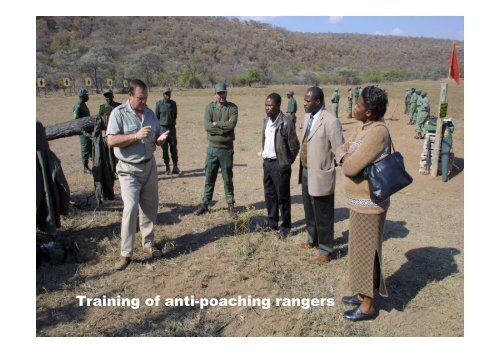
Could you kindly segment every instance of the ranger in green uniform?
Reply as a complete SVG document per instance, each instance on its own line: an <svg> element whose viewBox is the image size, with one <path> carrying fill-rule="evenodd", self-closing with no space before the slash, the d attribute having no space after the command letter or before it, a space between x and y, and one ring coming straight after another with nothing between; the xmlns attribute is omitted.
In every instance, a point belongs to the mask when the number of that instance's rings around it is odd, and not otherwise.
<svg viewBox="0 0 500 353"><path fill-rule="evenodd" d="M405 92L405 109L404 114L408 114L410 98L411 96L411 92L410 88L407 88Z"/></svg>
<svg viewBox="0 0 500 353"><path fill-rule="evenodd" d="M166 143L162 145L163 158L166 168L166 173L168 176L171 172L169 162L170 162L168 150L169 148L173 163L172 174L179 174L180 172L178 165L178 156L176 131L177 107L176 102L171 99L171 88L167 86L163 88L163 99L157 102L155 112L160 124L161 130L163 132L169 130L170 132L167 138Z"/></svg>
<svg viewBox="0 0 500 353"><path fill-rule="evenodd" d="M338 118L338 107L340 99L339 88L335 88L331 98L332 106L332 115L336 118Z"/></svg>
<svg viewBox="0 0 500 353"><path fill-rule="evenodd" d="M426 91L422 91L421 94L421 100L416 115L416 127L417 135L414 137L417 139L423 139L425 134L423 128L424 123L426 119L430 113L430 107L429 102Z"/></svg>
<svg viewBox="0 0 500 353"><path fill-rule="evenodd" d="M411 91L409 106L409 113L408 111L409 117L409 121L408 125L413 125L414 123L413 118L412 118L414 113L416 109L416 105L418 97L416 92L415 88L412 88Z"/></svg>
<svg viewBox="0 0 500 353"><path fill-rule="evenodd" d="M106 103L99 105L99 115L102 119L105 127L107 127L110 115L114 108L122 104L114 101L114 94L112 90L108 88L108 89L104 90L103 94L105 98ZM107 149L107 153L111 162L112 160L113 166L113 172L116 172L116 168L117 160L115 156L112 148L108 148L107 137L105 137L105 145Z"/></svg>
<svg viewBox="0 0 500 353"><path fill-rule="evenodd" d="M419 110L422 103L422 99L421 95L422 91L421 89L417 89L415 93L416 94L415 109L412 114L412 124L414 125L416 124L417 114Z"/></svg>
<svg viewBox="0 0 500 353"><path fill-rule="evenodd" d="M348 119L351 119L352 117L353 98L353 96L352 89L350 88L348 89L347 100L347 109Z"/></svg>
<svg viewBox="0 0 500 353"><path fill-rule="evenodd" d="M91 174L92 173L88 165L88 161L92 150L92 141L90 135L85 132L80 136L81 152L81 158L83 166L83 172L87 174ZM79 100L75 104L73 108L73 118L77 119L85 117L90 116L90 112L86 104L86 102L89 100L88 91L83 88L79 90Z"/></svg>
<svg viewBox="0 0 500 353"><path fill-rule="evenodd" d="M210 103L206 106L204 118L204 127L207 133L208 145L205 166L205 186L203 200L195 212L196 215L201 215L208 211L208 206L212 199L217 173L220 167L222 174L226 199L228 206L228 212L234 220L236 217L234 206L234 190L232 178L233 176L233 157L234 155L233 142L235 138L234 130L237 123L238 115L238 107L233 103L226 101L227 91L225 84L219 83L214 86L215 96L215 101Z"/></svg>
<svg viewBox="0 0 500 353"><path fill-rule="evenodd" d="M287 94L287 98L289 99L288 104L287 111L286 113L288 117L294 124L295 125L296 124L296 120L297 104L295 98L293 97L294 93L291 89Z"/></svg>
<svg viewBox="0 0 500 353"><path fill-rule="evenodd" d="M114 99L114 94L112 90L111 89L107 89L103 92L104 98L105 96L106 103L100 105L99 108L99 115L102 117L107 116L108 118L110 114L113 109L121 104L122 103L115 102Z"/></svg>
<svg viewBox="0 0 500 353"><path fill-rule="evenodd" d="M353 96L354 96L353 100L353 104L354 106L357 102L358 98L360 94L360 91L358 86L354 88Z"/></svg>

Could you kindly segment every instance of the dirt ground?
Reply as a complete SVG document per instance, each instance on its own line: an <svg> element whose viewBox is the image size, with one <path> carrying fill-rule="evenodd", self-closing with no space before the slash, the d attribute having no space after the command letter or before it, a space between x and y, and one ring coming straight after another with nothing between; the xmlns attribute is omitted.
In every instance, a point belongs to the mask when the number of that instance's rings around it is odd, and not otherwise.
<svg viewBox="0 0 500 353"><path fill-rule="evenodd" d="M122 206L118 181L115 185L116 199L96 208L92 177L82 173L79 140L76 136L50 142L50 147L60 159L71 189L72 211L63 220L59 235L77 242L81 249L81 263L55 266L45 265L36 270L36 336L437 336L464 336L464 84L458 86L450 80L448 92L449 116L455 119L456 129L452 139L456 165L448 182L418 172L422 141L414 139L414 127L407 125L403 102L405 89L411 86L428 91L432 113L436 114L441 83L429 80L380 85L388 91L390 102L386 118L396 149L404 155L407 169L414 178L413 184L392 197L385 228L382 262L390 297L377 299L379 316L372 322L350 323L342 317L345 308L340 297L350 294L347 281L347 246L349 213L345 201L342 171L338 169L335 202L335 259L326 265L315 265L316 250L302 250L296 245L305 240L305 227L300 186L297 182L298 162L294 164L292 176L292 234L286 240L279 240L276 234L261 231L266 215L262 182L262 162L259 156L265 97L273 91L283 96L282 108L286 109L286 91L294 89L299 107L298 126L304 113L302 104L306 86L279 86L229 89L227 99L239 105L239 120L236 130L234 180L239 222L231 222L225 210L223 186L220 173L210 214L199 217L192 215L203 193L206 139L202 124L204 106L214 98L211 89L174 91L172 97L179 106L178 139L180 176L166 176L160 148L155 153L159 171L159 214L155 235L166 256L151 263L141 251L139 236L132 263L125 271L115 272L112 267L119 255L119 236ZM61 96L37 98L37 118L46 126L71 119L71 109L77 98ZM165 298L186 298L247 298L271 300L269 309L261 303L235 306L214 306L202 309L197 306L164 306ZM80 306L76 296L96 298L140 298L139 308ZM347 87L340 86L341 102L339 110L346 138L359 123L344 118ZM92 114L96 114L104 97L91 95L88 105ZM335 306L307 306L307 300L333 298ZM278 298L299 298L300 304L293 306L275 305ZM162 97L157 88L151 92L147 102L151 106ZM145 300L160 295L160 305L146 306ZM327 103L335 87L324 86ZM126 95L116 95L116 101L125 102Z"/></svg>

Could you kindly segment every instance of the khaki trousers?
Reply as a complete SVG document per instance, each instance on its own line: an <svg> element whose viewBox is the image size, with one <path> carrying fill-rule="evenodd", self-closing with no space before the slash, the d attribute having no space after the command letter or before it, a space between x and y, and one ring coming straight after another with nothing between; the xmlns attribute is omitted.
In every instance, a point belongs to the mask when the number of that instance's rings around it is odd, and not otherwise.
<svg viewBox="0 0 500 353"><path fill-rule="evenodd" d="M154 244L154 237L153 228L158 212L158 192L157 169L156 163L153 157L151 160L145 163L133 164L121 161L119 161L116 168L121 188L121 194L124 205L121 228L121 256L126 257L131 257L133 251L137 226L137 220L139 217L139 227L142 237L142 243L143 247L152 247Z"/></svg>

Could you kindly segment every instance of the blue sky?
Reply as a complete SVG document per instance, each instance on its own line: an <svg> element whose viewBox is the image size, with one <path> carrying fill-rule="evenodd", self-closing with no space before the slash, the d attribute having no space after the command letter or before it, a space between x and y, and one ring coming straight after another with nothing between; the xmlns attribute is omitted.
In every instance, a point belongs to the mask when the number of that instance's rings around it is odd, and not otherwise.
<svg viewBox="0 0 500 353"><path fill-rule="evenodd" d="M464 17L454 16L456 17L432 16L421 17L403 16L378 16L374 17L330 16L274 16L248 16L239 18L245 20L250 19L266 23L292 31L303 32L357 33L366 34L391 35L418 37L427 37L445 39L464 40Z"/></svg>

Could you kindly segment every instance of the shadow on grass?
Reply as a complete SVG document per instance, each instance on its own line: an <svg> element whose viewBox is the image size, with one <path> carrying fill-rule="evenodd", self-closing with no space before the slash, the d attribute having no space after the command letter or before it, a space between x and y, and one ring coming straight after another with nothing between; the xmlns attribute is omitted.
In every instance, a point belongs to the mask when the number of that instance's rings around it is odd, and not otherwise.
<svg viewBox="0 0 500 353"><path fill-rule="evenodd" d="M86 332L71 332L69 336L100 336L109 337L154 336L188 337L203 336L220 336L227 324L214 320L205 318L205 312L199 310L198 306L183 306L163 307L159 310L152 312L150 308L145 306L142 300L139 309L133 309L127 306L119 307L102 307L90 308L85 305L80 307L76 296L72 303L54 308L46 308L38 309L36 317L36 328L37 336L43 335L43 330L71 323L75 327L81 326ZM108 310L107 317L112 319L105 320L105 324L114 326L108 329L103 325L87 324L89 310ZM105 296L109 298L114 298L122 293L116 291L101 293L94 298L101 298Z"/></svg>
<svg viewBox="0 0 500 353"><path fill-rule="evenodd" d="M379 308L388 311L394 310L401 311L416 297L418 293L430 283L443 280L449 276L458 273L458 267L453 256L460 254L459 250L455 248L422 247L408 251L405 255L409 261L404 264L392 275L386 279L386 283L390 297L386 298L381 298Z"/></svg>

